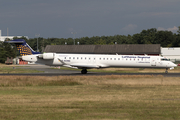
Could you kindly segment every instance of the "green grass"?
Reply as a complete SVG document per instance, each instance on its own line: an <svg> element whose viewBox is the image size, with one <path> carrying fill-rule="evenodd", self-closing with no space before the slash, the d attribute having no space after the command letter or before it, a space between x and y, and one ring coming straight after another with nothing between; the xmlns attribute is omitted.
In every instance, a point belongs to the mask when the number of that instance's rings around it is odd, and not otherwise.
<svg viewBox="0 0 180 120"><path fill-rule="evenodd" d="M145 120L155 120L164 119L162 120L180 119L180 78L165 78L161 76L116 76L112 75L110 76L75 76L77 77L69 76L43 77L28 77L2 76L0 79L0 120L12 120L10 119L18 120L45 120L54 120L58 119L65 120L69 120L90 119L97 120L101 119L106 120L122 119Z"/></svg>
<svg viewBox="0 0 180 120"><path fill-rule="evenodd" d="M1 74L6 73L4 74L11 73L37 73L42 72L44 71L32 70L20 68L19 66L8 65L10 66L3 65L0 65L0 72Z"/></svg>

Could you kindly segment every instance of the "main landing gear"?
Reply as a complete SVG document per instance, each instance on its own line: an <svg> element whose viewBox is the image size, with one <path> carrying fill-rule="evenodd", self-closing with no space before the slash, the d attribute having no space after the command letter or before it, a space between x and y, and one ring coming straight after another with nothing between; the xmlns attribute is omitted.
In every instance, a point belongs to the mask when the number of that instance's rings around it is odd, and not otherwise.
<svg viewBox="0 0 180 120"><path fill-rule="evenodd" d="M84 74L88 73L87 72L87 69L82 69L81 73Z"/></svg>
<svg viewBox="0 0 180 120"><path fill-rule="evenodd" d="M167 74L168 73L168 69L167 67L165 73Z"/></svg>

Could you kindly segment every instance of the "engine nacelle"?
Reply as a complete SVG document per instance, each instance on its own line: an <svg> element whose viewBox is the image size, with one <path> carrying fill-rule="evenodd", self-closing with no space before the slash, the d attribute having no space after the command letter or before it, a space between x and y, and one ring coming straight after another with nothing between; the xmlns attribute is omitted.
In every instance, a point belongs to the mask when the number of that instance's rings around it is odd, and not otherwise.
<svg viewBox="0 0 180 120"><path fill-rule="evenodd" d="M55 53L43 53L43 59L54 59Z"/></svg>

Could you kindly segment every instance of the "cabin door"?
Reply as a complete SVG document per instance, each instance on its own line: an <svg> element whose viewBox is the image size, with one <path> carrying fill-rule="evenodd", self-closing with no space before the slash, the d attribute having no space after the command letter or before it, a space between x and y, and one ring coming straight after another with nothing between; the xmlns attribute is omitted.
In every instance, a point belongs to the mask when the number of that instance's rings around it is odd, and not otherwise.
<svg viewBox="0 0 180 120"><path fill-rule="evenodd" d="M154 58L152 58L151 62L151 66L156 66L156 59Z"/></svg>

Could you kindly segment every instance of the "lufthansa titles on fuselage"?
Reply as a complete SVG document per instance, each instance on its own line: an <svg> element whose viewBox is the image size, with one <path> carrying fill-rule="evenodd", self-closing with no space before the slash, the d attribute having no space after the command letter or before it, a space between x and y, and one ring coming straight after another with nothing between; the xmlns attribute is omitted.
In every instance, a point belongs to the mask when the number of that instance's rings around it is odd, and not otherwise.
<svg viewBox="0 0 180 120"><path fill-rule="evenodd" d="M150 59L150 56L122 56L122 58L138 58L142 59L146 58Z"/></svg>

